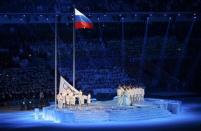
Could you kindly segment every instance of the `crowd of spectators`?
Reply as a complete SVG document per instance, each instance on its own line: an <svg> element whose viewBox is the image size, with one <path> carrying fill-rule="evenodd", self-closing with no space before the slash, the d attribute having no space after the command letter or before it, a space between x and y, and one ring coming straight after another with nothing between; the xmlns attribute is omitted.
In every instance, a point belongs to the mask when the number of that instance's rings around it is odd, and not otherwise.
<svg viewBox="0 0 201 131"><path fill-rule="evenodd" d="M39 103L44 103L44 99L40 101L41 92L43 92L45 97L43 98L54 99L54 40L51 34L53 34L49 28L41 28L44 26L35 26L39 30L35 32L34 28L27 26L26 28L34 32L27 38L26 36L28 33L24 31L24 26L12 30L19 30L15 32L9 32L7 36L3 40L11 40L3 42L1 39L1 44L8 45L2 48L1 52L6 52L10 55L13 62L18 64L20 66L3 68L0 74L0 87L1 91L0 96L0 104L5 105L12 101L18 101L17 104L24 101L37 99ZM135 77L130 77L126 67L122 67L121 55L122 49L121 43L120 30L113 33L114 29L108 28L104 35L100 36L101 40L97 37L91 38L80 37L78 32L77 34L76 45L76 85L78 89L82 89L86 92L93 93L93 89L115 89L118 85L127 83L129 84L136 83ZM59 34L58 43L58 65L59 73L62 75L72 84L72 45L69 34L63 33L67 39L62 38ZM142 28L141 36L134 36L137 34L131 33L129 29L125 30L126 38L124 42L125 46L127 62L137 64L132 59L140 58L143 45L144 29ZM146 56L145 59L151 59L153 58L160 59L160 53L164 39L164 33L160 36L149 36L147 39L147 43L145 48L146 52ZM183 39L180 41L171 35L166 41L165 57L176 58L182 50L183 44ZM25 42L19 43L24 39L41 42ZM154 79L147 75L142 79ZM15 37L21 37L20 41L16 41ZM126 28L133 28L133 25L127 25ZM2 27L1 34L7 30ZM45 39L50 38L42 42L42 38ZM2 59L1 59L2 63L7 63ZM131 37L130 37L126 34L131 34ZM34 35L33 39L29 38ZM164 81L168 81L165 78L164 76ZM105 36L106 40L102 40ZM132 69L136 67L128 67ZM150 70L154 71L152 67ZM14 36L10 36L11 33ZM4 59L4 56L0 55ZM43 38L43 33L45 37Z"/></svg>
<svg viewBox="0 0 201 131"><path fill-rule="evenodd" d="M81 0L83 1L77 0L50 0L52 1L46 0L28 0L30 1L24 0L19 0L15 1L11 0L7 0L5 1L1 1L0 4L0 12L41 12L39 13L45 12L43 13L55 12L56 8L58 11L65 12L72 12L73 6L74 5L78 8L84 11L89 12L120 12L141 11L198 11L200 10L201 2L200 0L195 0L191 1L187 0L165 0L161 1L155 0Z"/></svg>
<svg viewBox="0 0 201 131"><path fill-rule="evenodd" d="M155 0L107 0L101 1L103 0L93 1L83 0L82 2L74 0L77 7L90 12L90 11L107 12L121 12L140 11L193 11L200 10L201 1L199 0L192 1L184 0L165 0L161 1Z"/></svg>
<svg viewBox="0 0 201 131"><path fill-rule="evenodd" d="M27 67L23 67L19 68L19 67L3 69L1 73L0 74L0 87L1 91L0 96L0 104L1 106L12 105L20 105L21 110L22 109L30 109L33 107L40 107L46 105L48 100L54 99L54 82L53 75L51 75L51 71L43 61L39 60L32 60ZM44 96L43 98L41 94L42 92L45 97Z"/></svg>

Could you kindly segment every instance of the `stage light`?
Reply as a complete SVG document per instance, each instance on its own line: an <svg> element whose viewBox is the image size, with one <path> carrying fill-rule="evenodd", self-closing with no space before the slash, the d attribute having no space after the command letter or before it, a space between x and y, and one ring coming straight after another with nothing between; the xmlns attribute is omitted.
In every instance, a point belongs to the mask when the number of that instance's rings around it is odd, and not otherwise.
<svg viewBox="0 0 201 131"><path fill-rule="evenodd" d="M137 16L137 14L134 15Z"/></svg>
<svg viewBox="0 0 201 131"><path fill-rule="evenodd" d="M196 13L192 14L195 16L196 16Z"/></svg>
<svg viewBox="0 0 201 131"><path fill-rule="evenodd" d="M40 17L44 16L42 15L41 13Z"/></svg>
<svg viewBox="0 0 201 131"><path fill-rule="evenodd" d="M49 19L50 18L46 18L47 22Z"/></svg>
<svg viewBox="0 0 201 131"><path fill-rule="evenodd" d="M169 17L169 21L170 20L173 18Z"/></svg>
<svg viewBox="0 0 201 131"><path fill-rule="evenodd" d="M182 14L178 13L178 17L179 16Z"/></svg>
<svg viewBox="0 0 201 131"><path fill-rule="evenodd" d="M197 19L197 17L195 16L192 18Z"/></svg>

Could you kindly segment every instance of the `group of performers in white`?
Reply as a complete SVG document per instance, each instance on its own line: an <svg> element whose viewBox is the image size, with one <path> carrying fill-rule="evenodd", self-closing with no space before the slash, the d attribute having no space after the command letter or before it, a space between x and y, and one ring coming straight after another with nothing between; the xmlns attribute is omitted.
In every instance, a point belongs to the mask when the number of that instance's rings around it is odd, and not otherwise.
<svg viewBox="0 0 201 131"><path fill-rule="evenodd" d="M91 102L91 96L89 93L87 96L82 94L82 91L79 91L79 93L75 93L69 89L68 88L65 92L61 92L57 95L58 107L58 108L62 109L63 108L74 106L76 105L76 99L78 100L78 104L81 106L85 104L85 100L86 102L86 104L90 104Z"/></svg>
<svg viewBox="0 0 201 131"><path fill-rule="evenodd" d="M57 95L57 102L58 102L57 106L61 109L67 107L72 107L76 105L77 103L80 107L81 106L85 104L89 105L91 102L91 96L90 94L86 95L83 95L82 91L79 91L77 90L73 87L61 76L60 79L60 83L59 92ZM117 92L118 105L123 106L131 106L137 103L143 102L145 93L144 88L143 88L139 86L127 86L123 85L118 87Z"/></svg>
<svg viewBox="0 0 201 131"><path fill-rule="evenodd" d="M61 109L64 108L70 107L74 107L76 105L82 106L83 105L86 103L86 104L90 104L91 102L91 96L89 93L86 97L86 95L83 95L82 91L79 91L76 89L65 80L64 77L60 76L60 80L59 93L57 95L57 107Z"/></svg>
<svg viewBox="0 0 201 131"><path fill-rule="evenodd" d="M144 100L144 94L145 96L144 88L136 86L119 86L117 90L117 93L118 105L123 106L121 105L131 106L137 103L143 102Z"/></svg>

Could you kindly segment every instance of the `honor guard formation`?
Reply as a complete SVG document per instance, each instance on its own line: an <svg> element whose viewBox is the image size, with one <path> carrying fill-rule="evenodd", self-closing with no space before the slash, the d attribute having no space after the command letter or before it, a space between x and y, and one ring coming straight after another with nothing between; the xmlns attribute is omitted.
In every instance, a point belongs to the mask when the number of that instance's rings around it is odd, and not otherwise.
<svg viewBox="0 0 201 131"><path fill-rule="evenodd" d="M124 105L128 106L132 106L137 103L143 102L144 100L144 98L145 92L143 87L135 86L128 86L122 85L124 86L119 86L117 90L118 105L122 106Z"/></svg>

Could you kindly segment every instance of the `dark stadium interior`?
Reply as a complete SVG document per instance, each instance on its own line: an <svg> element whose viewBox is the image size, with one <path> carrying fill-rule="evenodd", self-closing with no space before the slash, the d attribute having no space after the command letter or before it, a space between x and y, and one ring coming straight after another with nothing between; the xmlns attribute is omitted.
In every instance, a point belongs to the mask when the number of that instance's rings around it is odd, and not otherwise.
<svg viewBox="0 0 201 131"><path fill-rule="evenodd" d="M201 97L201 39L201 0L118 0L24 0L2 0L0 3L0 111L13 110L32 110L37 107L42 107L50 104L55 99L54 78L55 62L54 58L55 26L55 14L58 20L58 76L63 75L68 82L73 83L72 69L73 33L72 15L74 6L87 15L94 22L94 30L88 30L83 29L76 31L76 88L86 93L91 93L93 98L100 100L111 100L116 94L116 88L120 85L140 85L145 87L145 97L181 99L192 99ZM43 91L45 99L41 100L39 95ZM46 127L36 127L32 129L46 129ZM136 129L148 129L148 127L136 127ZM178 124L178 128L186 129L182 127ZM159 130L164 127L155 127ZM132 129L129 126L124 129ZM123 130L124 126L117 130ZM100 127L100 131L105 127ZM197 111L201 112L200 107ZM200 128L201 122L198 122Z"/></svg>

